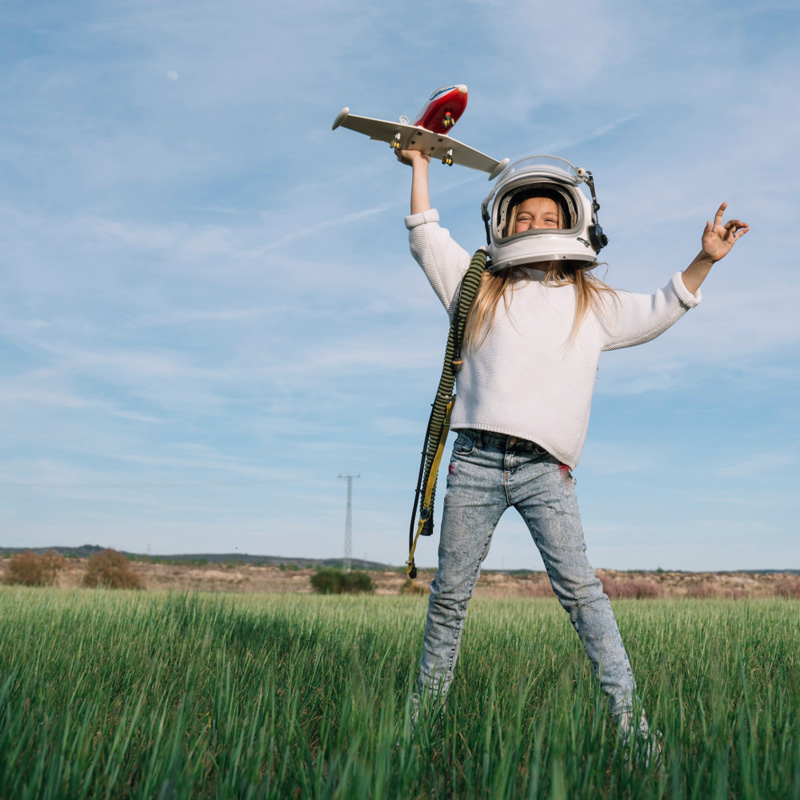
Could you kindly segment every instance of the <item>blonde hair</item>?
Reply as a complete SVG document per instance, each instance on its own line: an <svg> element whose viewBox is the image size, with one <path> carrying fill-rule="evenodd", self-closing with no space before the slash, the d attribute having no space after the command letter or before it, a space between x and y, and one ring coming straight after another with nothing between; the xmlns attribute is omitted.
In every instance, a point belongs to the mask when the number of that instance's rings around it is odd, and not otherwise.
<svg viewBox="0 0 800 800"><path fill-rule="evenodd" d="M532 280L526 270L520 267L513 267L498 273L484 272L466 322L464 334L464 352L479 348L485 340L494 322L497 307L501 297L507 312L514 291L519 283ZM588 273L586 269L566 261L552 261L536 264L535 268L545 272L544 283L551 286L575 285L576 303L575 316L569 340L573 342L583 322L592 309L603 305L607 296L616 296L615 290Z"/></svg>

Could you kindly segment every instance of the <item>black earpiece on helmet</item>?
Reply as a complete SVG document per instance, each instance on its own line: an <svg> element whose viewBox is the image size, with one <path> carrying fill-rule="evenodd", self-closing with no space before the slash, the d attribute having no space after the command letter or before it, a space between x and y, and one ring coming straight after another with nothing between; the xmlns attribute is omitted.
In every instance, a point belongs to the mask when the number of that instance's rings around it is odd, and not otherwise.
<svg viewBox="0 0 800 800"><path fill-rule="evenodd" d="M578 169L577 173L586 183L589 186L592 198L592 210L593 224L587 227L591 246L597 253L607 245L609 240L599 223L597 215L600 205L597 201L592 173L584 169Z"/></svg>
<svg viewBox="0 0 800 800"><path fill-rule="evenodd" d="M588 232L591 244L594 250L598 252L608 244L608 237L604 232L601 225L598 222L588 227Z"/></svg>

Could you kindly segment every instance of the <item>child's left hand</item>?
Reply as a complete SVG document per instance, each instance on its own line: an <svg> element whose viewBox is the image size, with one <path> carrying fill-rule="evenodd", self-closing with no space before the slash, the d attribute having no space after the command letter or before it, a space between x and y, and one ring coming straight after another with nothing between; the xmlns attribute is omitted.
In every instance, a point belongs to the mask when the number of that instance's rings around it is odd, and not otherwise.
<svg viewBox="0 0 800 800"><path fill-rule="evenodd" d="M728 205L724 201L717 211L713 223L708 221L702 236L702 251L706 257L715 262L721 260L732 248L736 240L748 232L749 225L737 219L731 220L724 224L722 222L724 212Z"/></svg>

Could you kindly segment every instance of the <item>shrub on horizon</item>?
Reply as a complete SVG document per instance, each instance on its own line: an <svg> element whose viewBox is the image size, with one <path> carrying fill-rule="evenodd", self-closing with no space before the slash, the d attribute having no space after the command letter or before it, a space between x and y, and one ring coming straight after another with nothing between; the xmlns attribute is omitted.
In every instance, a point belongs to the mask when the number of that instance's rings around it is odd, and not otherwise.
<svg viewBox="0 0 800 800"><path fill-rule="evenodd" d="M82 585L91 588L126 589L143 589L144 585L139 574L132 569L130 561L122 554L112 549L106 549L92 555L89 559L86 572L82 580Z"/></svg>
<svg viewBox="0 0 800 800"><path fill-rule="evenodd" d="M66 562L63 556L53 550L49 550L44 553L40 554L29 551L14 554L5 561L5 573L3 577L3 582L9 585L42 586L53 586L56 581L58 572L66 566Z"/></svg>
<svg viewBox="0 0 800 800"><path fill-rule="evenodd" d="M324 568L314 573L311 578L311 585L315 592L322 594L369 593L374 592L374 586L371 578L367 573L359 571L346 572L336 568Z"/></svg>

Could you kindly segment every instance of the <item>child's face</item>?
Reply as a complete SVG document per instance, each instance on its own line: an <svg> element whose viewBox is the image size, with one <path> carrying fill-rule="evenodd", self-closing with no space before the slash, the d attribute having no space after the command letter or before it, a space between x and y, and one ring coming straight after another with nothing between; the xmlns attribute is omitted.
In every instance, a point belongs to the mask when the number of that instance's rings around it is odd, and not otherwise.
<svg viewBox="0 0 800 800"><path fill-rule="evenodd" d="M514 233L519 233L534 229L559 228L558 207L555 201L546 197L532 197L522 202L518 208L515 224Z"/></svg>

